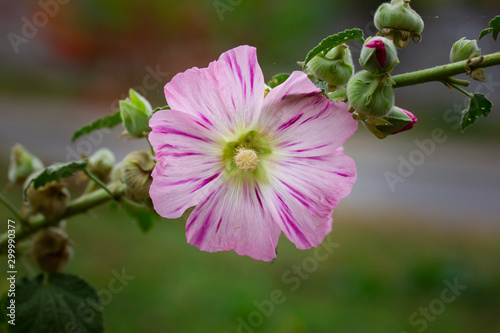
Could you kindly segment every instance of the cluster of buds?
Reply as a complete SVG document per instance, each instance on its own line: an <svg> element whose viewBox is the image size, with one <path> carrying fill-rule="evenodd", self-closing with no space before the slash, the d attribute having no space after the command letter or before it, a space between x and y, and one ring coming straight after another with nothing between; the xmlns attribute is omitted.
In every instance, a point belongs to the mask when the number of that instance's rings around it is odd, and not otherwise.
<svg viewBox="0 0 500 333"><path fill-rule="evenodd" d="M307 65L305 72L309 75L313 75L317 80L326 82L328 85L328 90L333 92L340 86L346 85L352 75L354 70L354 66L351 54L349 48L346 44L342 44L333 48L326 53L322 52L311 59Z"/></svg>
<svg viewBox="0 0 500 333"><path fill-rule="evenodd" d="M419 43L422 37L421 34L424 28L424 23L420 15L410 7L410 0L392 0L391 2L380 5L375 14L374 19L375 26L379 31L377 35L386 37L394 41L394 44L399 48L407 47L410 37L414 42Z"/></svg>
<svg viewBox="0 0 500 333"><path fill-rule="evenodd" d="M392 40L384 37L377 36L366 40L361 51L360 58L360 63L364 70L357 73L352 76L347 85L347 93L350 109L355 119L362 121L367 128L381 140L391 134L395 134L412 128L418 119L409 112L399 108L394 105L394 100L393 81L391 80L390 73L399 62L397 54L397 50Z"/></svg>
<svg viewBox="0 0 500 333"><path fill-rule="evenodd" d="M467 60L472 63L475 57L477 60L481 59L481 49L478 47L477 40L469 40L464 37L454 43L450 52L450 62L457 62ZM478 81L485 82L486 80L486 74L484 68L477 68L469 72L469 73L473 79Z"/></svg>

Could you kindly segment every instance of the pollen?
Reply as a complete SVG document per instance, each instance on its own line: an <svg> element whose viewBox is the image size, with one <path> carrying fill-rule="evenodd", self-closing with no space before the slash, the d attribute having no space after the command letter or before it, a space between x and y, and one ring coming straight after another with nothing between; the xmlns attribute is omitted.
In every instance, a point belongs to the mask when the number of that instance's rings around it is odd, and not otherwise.
<svg viewBox="0 0 500 333"><path fill-rule="evenodd" d="M249 171L254 171L257 167L260 161L260 160L257 154L253 149L243 148L238 148L236 155L234 157L234 161L240 170L242 170L246 172Z"/></svg>

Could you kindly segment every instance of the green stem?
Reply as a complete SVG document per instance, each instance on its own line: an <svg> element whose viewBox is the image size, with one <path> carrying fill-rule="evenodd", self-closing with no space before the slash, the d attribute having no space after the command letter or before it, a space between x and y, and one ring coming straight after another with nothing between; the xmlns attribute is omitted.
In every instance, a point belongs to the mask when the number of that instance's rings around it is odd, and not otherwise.
<svg viewBox="0 0 500 333"><path fill-rule="evenodd" d="M454 77L450 77L446 79L443 82L446 84L452 85L453 84L462 86L467 87L471 86L470 85L470 81L458 79Z"/></svg>
<svg viewBox="0 0 500 333"><path fill-rule="evenodd" d="M0 195L0 202L12 213L14 218L21 222L23 220L19 214L17 209L1 192Z"/></svg>
<svg viewBox="0 0 500 333"><path fill-rule="evenodd" d="M452 83L448 84L453 88L465 95L469 98L473 98L474 96L463 89L454 84L450 84Z"/></svg>
<svg viewBox="0 0 500 333"><path fill-rule="evenodd" d="M391 77L396 84L392 87L396 88L419 84L434 81L446 81L446 79L455 75L466 73L472 69L489 67L497 65L500 65L500 52L484 55L483 60L478 63L474 63L480 58L473 58L473 64L469 64L467 60L431 68L408 73L397 75Z"/></svg>
<svg viewBox="0 0 500 333"><path fill-rule="evenodd" d="M61 220L89 210L113 199L121 197L125 191L125 185L121 183L115 183L110 185L110 189L100 189L88 194L82 196L76 199L69 204L65 212L61 218ZM53 221L47 221L43 215L39 214L29 219L28 224L29 229L20 228L16 229L15 239L16 243L22 240L37 231L53 224ZM6 252L8 240L8 233L0 234L0 254Z"/></svg>
<svg viewBox="0 0 500 333"><path fill-rule="evenodd" d="M105 184L90 172L89 173L88 169L83 169L84 172L91 181L92 181L108 193L111 198L114 198L113 194L110 191Z"/></svg>

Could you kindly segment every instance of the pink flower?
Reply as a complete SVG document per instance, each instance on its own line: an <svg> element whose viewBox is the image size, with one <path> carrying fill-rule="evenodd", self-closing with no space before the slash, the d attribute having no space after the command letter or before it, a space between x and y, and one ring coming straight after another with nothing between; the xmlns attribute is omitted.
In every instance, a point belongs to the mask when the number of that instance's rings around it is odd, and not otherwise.
<svg viewBox="0 0 500 333"><path fill-rule="evenodd" d="M356 176L355 161L342 153L342 144L357 130L357 123L348 112L346 104L330 102L303 72L293 72L287 81L269 92L266 97L263 74L257 62L256 49L248 46L241 46L221 54L218 61L210 63L208 68L193 68L178 74L165 87L165 95L171 110L157 111L149 122L152 129L149 139L156 154L157 164L152 174L153 178L150 194L157 212L165 218L179 218L188 207L196 206L187 221L186 234L189 243L209 252L234 250L239 254L266 261L272 260L276 256L275 251L281 230L300 250L318 246L331 230L333 210L341 199L350 193Z"/></svg>

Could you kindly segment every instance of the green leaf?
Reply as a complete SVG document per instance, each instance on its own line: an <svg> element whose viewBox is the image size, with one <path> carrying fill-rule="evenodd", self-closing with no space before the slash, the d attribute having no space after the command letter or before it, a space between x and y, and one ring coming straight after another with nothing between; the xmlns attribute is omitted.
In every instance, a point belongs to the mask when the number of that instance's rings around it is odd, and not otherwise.
<svg viewBox="0 0 500 333"><path fill-rule="evenodd" d="M46 168L37 176L32 179L27 185L24 190L26 195L26 191L33 182L35 189L45 185L46 183L60 179L69 177L75 173L75 172L84 170L86 168L88 161L84 159L65 163L56 163Z"/></svg>
<svg viewBox="0 0 500 333"><path fill-rule="evenodd" d="M81 136L88 134L98 129L105 128L112 128L121 123L122 121L120 114L120 110L114 114L98 119L92 123L83 127L75 132L72 138L72 143Z"/></svg>
<svg viewBox="0 0 500 333"><path fill-rule="evenodd" d="M464 110L462 116L461 124L461 128L462 132L468 127L476 122L479 116L487 117L490 113L493 105L491 101L487 99L484 95L477 93L471 98L468 110Z"/></svg>
<svg viewBox="0 0 500 333"><path fill-rule="evenodd" d="M289 73L279 73L281 74L274 75L270 81L266 84L271 88L274 88L279 85L283 83L287 80L290 75Z"/></svg>
<svg viewBox="0 0 500 333"><path fill-rule="evenodd" d="M9 332L14 333L66 332L100 333L104 331L102 317L102 304L95 290L79 277L67 274L59 274L45 275L41 274L32 279L24 278L16 284L15 306L16 310L15 325L9 325Z"/></svg>
<svg viewBox="0 0 500 333"><path fill-rule="evenodd" d="M321 52L327 52L333 48L344 43L351 41L357 40L364 41L363 35L363 31L360 29L350 29L328 37L322 40L321 43L310 51L307 56L304 63L303 68L305 68L305 65L315 56Z"/></svg>
<svg viewBox="0 0 500 333"><path fill-rule="evenodd" d="M494 34L492 36L495 41L497 40L498 35L500 31L500 15L499 15L497 16L489 22L489 28L486 29L481 32L479 36L479 40L483 39L482 38L490 33Z"/></svg>
<svg viewBox="0 0 500 333"><path fill-rule="evenodd" d="M160 219L160 217L158 214L147 207L128 200L122 200L122 205L126 213L135 220L140 228L143 232L147 232L152 229L154 223Z"/></svg>

